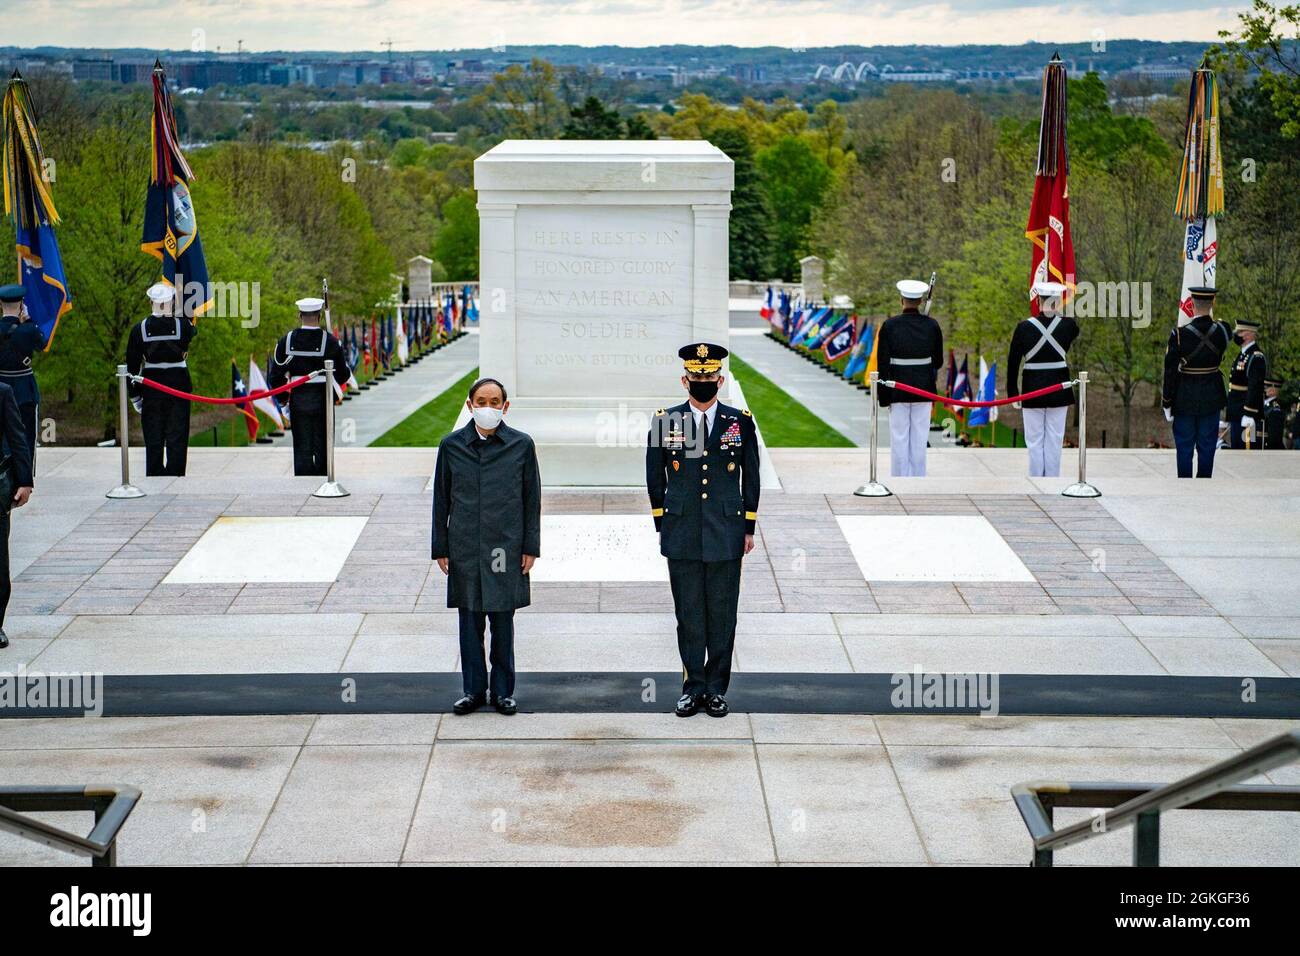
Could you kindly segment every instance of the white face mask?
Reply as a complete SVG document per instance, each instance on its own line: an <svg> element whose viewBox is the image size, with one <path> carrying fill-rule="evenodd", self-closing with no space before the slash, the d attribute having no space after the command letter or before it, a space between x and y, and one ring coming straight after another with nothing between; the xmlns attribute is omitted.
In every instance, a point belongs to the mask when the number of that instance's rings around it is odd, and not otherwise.
<svg viewBox="0 0 1300 956"><path fill-rule="evenodd" d="M478 427L484 431L491 431L499 425L503 416L503 409L487 406L476 406L471 409L473 418Z"/></svg>

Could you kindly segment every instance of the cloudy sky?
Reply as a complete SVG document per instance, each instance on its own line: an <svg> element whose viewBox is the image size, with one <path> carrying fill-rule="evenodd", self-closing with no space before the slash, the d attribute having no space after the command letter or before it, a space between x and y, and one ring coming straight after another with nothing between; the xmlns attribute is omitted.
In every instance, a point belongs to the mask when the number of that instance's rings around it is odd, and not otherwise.
<svg viewBox="0 0 1300 956"><path fill-rule="evenodd" d="M686 44L780 45L804 48L837 44L1088 42L1097 39L1209 40L1233 24L1247 1L1225 6L1182 0L1075 0L1054 4L1003 0L531 0L0 0L0 43L27 46L46 44L110 48L192 49L200 41L209 49L233 50L241 38L246 50L378 50L391 37L396 51L556 43L641 45Z"/></svg>

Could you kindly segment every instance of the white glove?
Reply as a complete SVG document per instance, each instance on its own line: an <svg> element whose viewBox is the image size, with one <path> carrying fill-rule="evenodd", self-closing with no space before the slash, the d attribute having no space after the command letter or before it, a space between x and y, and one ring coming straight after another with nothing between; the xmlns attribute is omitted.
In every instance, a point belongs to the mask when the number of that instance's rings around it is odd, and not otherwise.
<svg viewBox="0 0 1300 956"><path fill-rule="evenodd" d="M132 406L137 413L142 413L143 402L142 397L136 397L131 400Z"/></svg>
<svg viewBox="0 0 1300 956"><path fill-rule="evenodd" d="M1241 427L1244 429L1249 430L1253 429L1254 422L1252 418L1248 416L1243 416L1241 420Z"/></svg>
<svg viewBox="0 0 1300 956"><path fill-rule="evenodd" d="M1173 414L1170 408L1164 406L1163 412L1167 422L1173 422Z"/></svg>

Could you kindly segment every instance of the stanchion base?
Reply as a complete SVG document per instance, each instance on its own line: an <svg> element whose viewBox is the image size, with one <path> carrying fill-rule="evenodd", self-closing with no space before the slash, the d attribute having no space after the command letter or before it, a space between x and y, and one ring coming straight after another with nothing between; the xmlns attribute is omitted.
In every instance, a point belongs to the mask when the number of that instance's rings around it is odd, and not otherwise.
<svg viewBox="0 0 1300 956"><path fill-rule="evenodd" d="M313 493L313 497L330 498L339 498L348 496L351 494L337 482L326 481Z"/></svg>
<svg viewBox="0 0 1300 956"><path fill-rule="evenodd" d="M107 492L105 496L111 499L132 499L145 497L146 493L132 484L124 484L116 487Z"/></svg>
<svg viewBox="0 0 1300 956"><path fill-rule="evenodd" d="M1095 498L1103 496L1099 490L1087 482L1077 482L1067 487L1061 492L1062 496L1077 498Z"/></svg>
<svg viewBox="0 0 1300 956"><path fill-rule="evenodd" d="M857 496L868 497L881 497L892 496L892 492L884 485L877 481L871 481L859 488L853 493Z"/></svg>

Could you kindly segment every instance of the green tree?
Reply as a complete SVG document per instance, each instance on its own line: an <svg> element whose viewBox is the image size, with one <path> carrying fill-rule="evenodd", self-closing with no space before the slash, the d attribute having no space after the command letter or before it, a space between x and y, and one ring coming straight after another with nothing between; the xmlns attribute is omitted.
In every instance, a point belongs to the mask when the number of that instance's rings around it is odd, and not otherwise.
<svg viewBox="0 0 1300 956"><path fill-rule="evenodd" d="M592 95L587 97L581 106L574 107L570 112L570 117L560 134L561 139L594 140L614 140L623 138L625 130L624 123L617 111L607 109L598 97Z"/></svg>
<svg viewBox="0 0 1300 956"><path fill-rule="evenodd" d="M770 229L772 236L772 268L783 278L790 279L796 274L799 259L809 252L809 228L814 214L821 206L831 182L831 172L823 160L816 155L804 139L787 137L757 153L756 163L762 179L762 186L773 214Z"/></svg>
<svg viewBox="0 0 1300 956"><path fill-rule="evenodd" d="M1270 101L1283 136L1290 140L1300 139L1300 4L1279 5L1262 0L1255 0L1250 10L1239 14L1239 22L1236 31L1222 31L1223 45L1211 48L1210 54L1217 66L1231 65L1241 69L1250 68L1258 72L1257 82L1261 91Z"/></svg>
<svg viewBox="0 0 1300 956"><path fill-rule="evenodd" d="M448 275L455 281L477 279L479 270L478 245L479 229L475 195L467 191L458 194L444 204L445 221L434 240L434 258L444 266Z"/></svg>
<svg viewBox="0 0 1300 956"><path fill-rule="evenodd" d="M734 184L729 225L729 271L732 279L762 280L769 278L770 234L773 218L766 194L755 163L752 145L741 130L734 128L721 128L714 135L711 143L730 157L734 164Z"/></svg>

